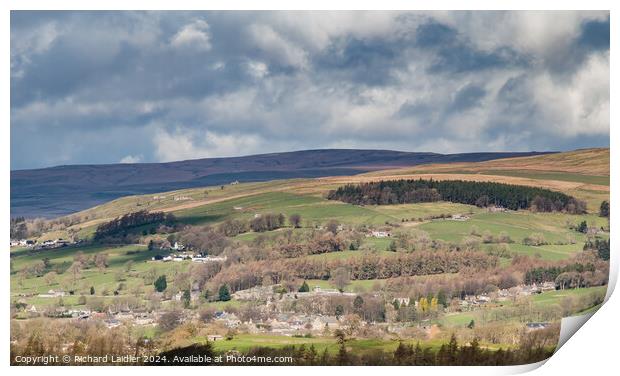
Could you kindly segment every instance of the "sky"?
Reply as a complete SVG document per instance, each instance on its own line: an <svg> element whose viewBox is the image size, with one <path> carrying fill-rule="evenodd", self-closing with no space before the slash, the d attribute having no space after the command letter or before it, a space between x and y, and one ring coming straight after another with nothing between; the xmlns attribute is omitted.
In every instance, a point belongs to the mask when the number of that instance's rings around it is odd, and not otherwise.
<svg viewBox="0 0 620 376"><path fill-rule="evenodd" d="M564 11L560 12L523 11L429 12L58 12L12 11L11 16L11 170L70 164L158 162L323 148L356 148L448 153L482 151L544 151L609 146L609 12Z"/></svg>

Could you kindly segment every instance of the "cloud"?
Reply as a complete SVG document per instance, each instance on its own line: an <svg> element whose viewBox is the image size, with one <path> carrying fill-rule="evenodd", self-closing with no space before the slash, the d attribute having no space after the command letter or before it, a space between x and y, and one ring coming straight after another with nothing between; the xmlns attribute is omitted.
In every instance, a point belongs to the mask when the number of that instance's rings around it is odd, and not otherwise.
<svg viewBox="0 0 620 376"><path fill-rule="evenodd" d="M209 31L209 26L207 22L203 20L196 20L182 27L172 38L171 45L175 47L186 48L190 48L207 51L211 49L211 45Z"/></svg>
<svg viewBox="0 0 620 376"><path fill-rule="evenodd" d="M142 156L139 156L127 155L120 160L119 163L130 164L134 163L138 163L142 161Z"/></svg>
<svg viewBox="0 0 620 376"><path fill-rule="evenodd" d="M242 134L220 134L210 131L198 132L177 127L172 132L165 129L158 129L153 138L153 142L156 148L156 154L160 161L174 161L200 158L215 157L221 157L241 155L248 155L258 152L257 147L260 141L257 136Z"/></svg>
<svg viewBox="0 0 620 376"><path fill-rule="evenodd" d="M114 163L120 160L148 162L331 147L374 148L451 153L490 150L559 150L609 145L609 12L531 12L527 11L439 12L77 12L40 12L20 11L11 13L11 167L15 169L74 163Z"/></svg>

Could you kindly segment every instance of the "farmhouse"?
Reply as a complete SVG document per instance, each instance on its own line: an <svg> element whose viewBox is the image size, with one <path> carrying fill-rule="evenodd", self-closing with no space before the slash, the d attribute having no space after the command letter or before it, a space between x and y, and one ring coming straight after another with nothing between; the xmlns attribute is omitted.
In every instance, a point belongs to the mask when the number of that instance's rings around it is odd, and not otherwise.
<svg viewBox="0 0 620 376"><path fill-rule="evenodd" d="M182 244L178 242L175 242L171 249L181 251L185 249L185 246Z"/></svg>
<svg viewBox="0 0 620 376"><path fill-rule="evenodd" d="M391 235L391 233L387 231L371 231L370 236L378 238L383 238L390 237Z"/></svg>
<svg viewBox="0 0 620 376"><path fill-rule="evenodd" d="M459 214L454 214L448 219L456 221L466 221L470 219L470 217L465 215Z"/></svg>
<svg viewBox="0 0 620 376"><path fill-rule="evenodd" d="M500 206L496 206L495 205L487 207L487 211L492 212L505 212L508 210L505 208Z"/></svg>
<svg viewBox="0 0 620 376"><path fill-rule="evenodd" d="M49 290L46 294L40 294L37 296L44 298L51 298L62 297L66 295L66 294L64 291L60 290L61 291L56 291L52 289L53 290Z"/></svg>
<svg viewBox="0 0 620 376"><path fill-rule="evenodd" d="M530 332L547 328L550 324L551 323L543 322L531 322L526 324L526 330Z"/></svg>
<svg viewBox="0 0 620 376"><path fill-rule="evenodd" d="M334 316L317 316L312 322L312 329L317 331L322 330L325 328L333 329L337 329L340 327L340 323L338 319Z"/></svg>

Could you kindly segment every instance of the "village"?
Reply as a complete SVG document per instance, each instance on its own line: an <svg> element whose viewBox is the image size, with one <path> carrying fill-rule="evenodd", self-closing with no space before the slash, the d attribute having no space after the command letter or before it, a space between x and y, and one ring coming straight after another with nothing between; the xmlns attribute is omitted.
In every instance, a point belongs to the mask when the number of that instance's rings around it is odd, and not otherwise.
<svg viewBox="0 0 620 376"><path fill-rule="evenodd" d="M500 306L508 300L516 300L549 291L555 290L555 284L548 282L541 284L521 285L508 289L501 289L491 294L468 295L460 299L454 298L446 308L439 307L434 319L430 318L422 319L416 322L397 322L393 320L351 323L351 315L329 315L318 313L295 312L287 309L305 300L314 305L324 304L325 299L336 298L354 299L358 294L315 286L308 292L282 292L277 285L256 287L231 294L231 302L222 308L203 311L194 309L181 309L185 297L183 291L168 296L161 293L155 293L162 303L160 309L150 309L144 306L136 306L120 300L115 304L109 304L104 309L95 310L87 305L82 308L70 308L59 305L49 305L42 309L33 305L24 308L29 318L41 316L65 320L90 321L101 322L108 330L123 325L146 327L158 327L163 316L172 311L177 313L179 322L198 320L211 324L209 337L212 341L225 339L227 333L274 334L286 336L325 335L337 329L351 325L363 325L397 335L408 328L417 328L428 334L433 330L437 330L437 319L445 314L449 315L464 312L471 312L491 306ZM416 300L406 297L386 297L390 305L412 306L421 311L421 300ZM60 290L50 290L46 293L38 294L38 298L61 299L71 294ZM189 295L190 303L199 306L205 302L198 288L193 288ZM543 329L549 325L544 322L527 322L523 328L529 331ZM239 303L252 305L253 309L245 313L239 306ZM383 298L380 293L376 292L367 296ZM265 303L258 306L252 304L257 302Z"/></svg>
<svg viewBox="0 0 620 376"><path fill-rule="evenodd" d="M26 239L10 240L10 247L24 247L29 248L35 250L60 248L70 246L81 244L83 242L80 240L70 240L60 238L54 239L45 240L39 243L36 239Z"/></svg>
<svg viewBox="0 0 620 376"><path fill-rule="evenodd" d="M178 242L176 242L169 248L160 248L161 250L172 251L176 251L165 256L158 254L152 257L151 260L154 261L167 262L171 261L175 262L190 261L200 263L219 262L223 262L227 260L227 256L213 256L209 255L205 252L195 252L187 250L185 246Z"/></svg>

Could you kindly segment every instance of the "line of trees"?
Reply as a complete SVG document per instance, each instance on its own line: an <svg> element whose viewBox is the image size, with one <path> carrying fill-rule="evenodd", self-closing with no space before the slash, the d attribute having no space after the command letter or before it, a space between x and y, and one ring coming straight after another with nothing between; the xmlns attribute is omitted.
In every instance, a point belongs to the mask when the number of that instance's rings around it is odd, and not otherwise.
<svg viewBox="0 0 620 376"><path fill-rule="evenodd" d="M474 205L484 207L492 205L499 206L514 210L531 208L541 212L564 211L577 214L586 212L586 206L584 202L562 193L541 188L490 182L480 182L456 180L402 180L384 181L345 185L329 192L327 198L331 200L336 200L359 205L381 205L444 201Z"/></svg>
<svg viewBox="0 0 620 376"><path fill-rule="evenodd" d="M262 214L252 219L250 223L250 227L253 231L258 232L262 232L274 230L284 226L285 222L285 217L282 213L278 214L269 213L267 214Z"/></svg>
<svg viewBox="0 0 620 376"><path fill-rule="evenodd" d="M173 224L176 219L174 215L170 213L167 214L163 212L149 212L145 210L129 213L102 224L97 227L94 237L94 240L100 240L109 236L126 235L128 231L146 225L161 224L169 226Z"/></svg>
<svg viewBox="0 0 620 376"><path fill-rule="evenodd" d="M212 282L219 286L226 284L234 291L250 288L264 283L277 284L288 278L293 277L303 279L315 279L328 280L333 278L334 271L346 269L351 280L385 279L403 276L426 275L458 272L463 269L486 270L498 266L498 258L482 252L464 252L422 251L411 253L404 253L392 256L365 256L341 260L333 260L302 258L285 259L276 263L269 261L258 261L241 264L234 264L223 270L214 277Z"/></svg>
<svg viewBox="0 0 620 376"><path fill-rule="evenodd" d="M277 214L271 213L261 214L250 220L240 219L230 219L223 222L218 226L218 231L228 237L233 237L251 230L257 232L262 232L274 230L285 226L285 216L281 213ZM291 214L288 219L289 225L294 228L301 228L301 216L298 214Z"/></svg>
<svg viewBox="0 0 620 376"><path fill-rule="evenodd" d="M610 258L610 240L596 239L592 240L591 238L588 238L585 243L583 249L586 250L596 250L599 257L603 260L608 261Z"/></svg>
<svg viewBox="0 0 620 376"><path fill-rule="evenodd" d="M596 267L592 264L584 264L577 263L564 266L536 267L525 272L524 281L527 284L550 282L555 282L558 276L563 273L572 272L582 273L585 272L594 272Z"/></svg>

